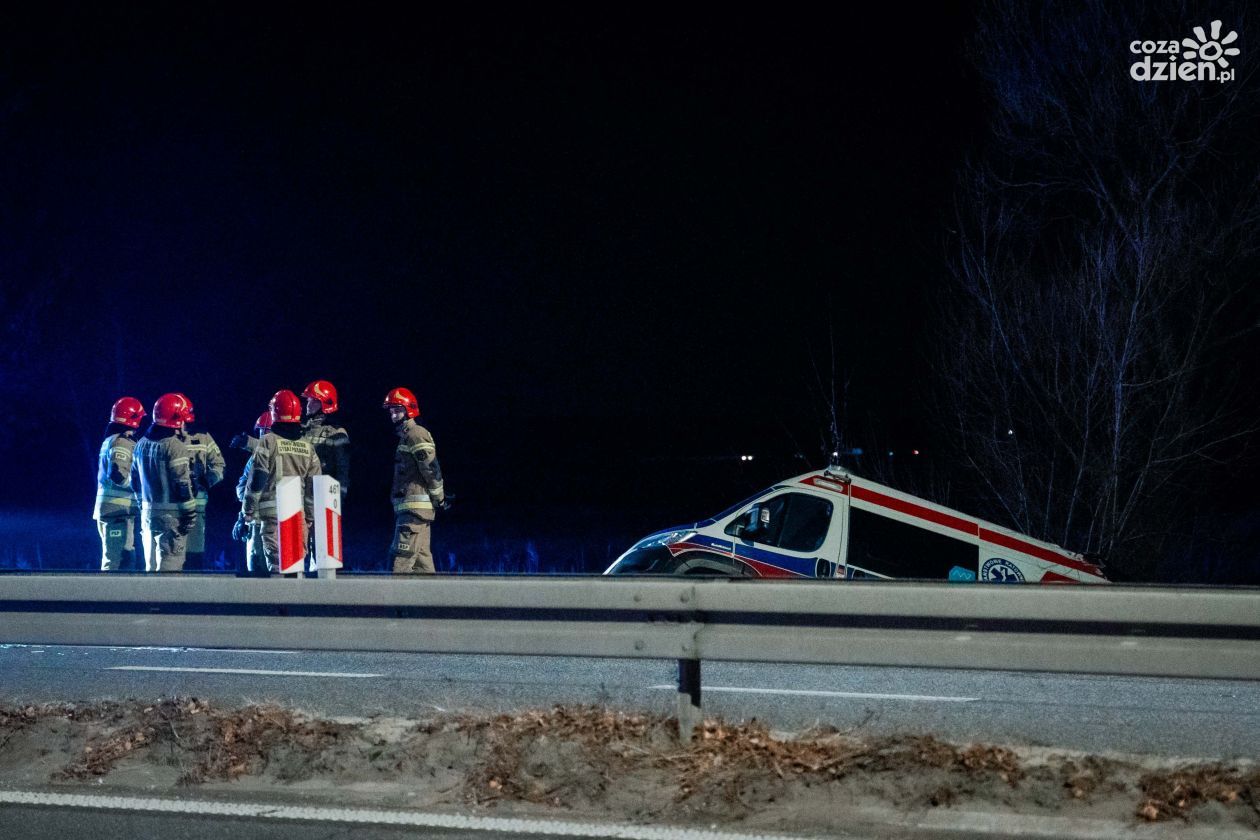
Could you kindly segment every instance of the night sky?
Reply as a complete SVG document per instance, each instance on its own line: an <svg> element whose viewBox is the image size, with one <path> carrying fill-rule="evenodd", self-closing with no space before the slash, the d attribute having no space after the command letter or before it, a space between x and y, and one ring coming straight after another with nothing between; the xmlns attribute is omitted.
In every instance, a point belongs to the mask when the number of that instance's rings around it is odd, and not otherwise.
<svg viewBox="0 0 1260 840"><path fill-rule="evenodd" d="M511 442L521 421L608 425L609 447L652 448L694 423L765 421L813 429L812 357L829 366L831 327L860 406L907 425L925 310L920 301L944 271L942 217L976 101L960 55L970 16L961 12L900 29L895 57L879 40L847 39L803 23L668 31L601 26L569 31L426 22L324 6L294 14L237 10L78 9L9 27L3 65L3 275L6 295L43 297L27 352L41 426L69 412L90 414L93 439L114 397L132 392L148 404L166 389L189 392L211 430L246 427L274 390L323 376L337 383L357 424L384 424L376 409L386 388L403 383L416 390L452 461L476 460L488 442L461 435L462 422L486 423ZM786 440L747 440L748 448L791 449ZM520 453L537 463L548 454L519 440ZM812 439L797 442L813 458L819 447Z"/></svg>
<svg viewBox="0 0 1260 840"><path fill-rule="evenodd" d="M970 8L916 12L912 19L585 22L457 21L311 3L296 9L108 4L50 10L0 23L0 304L4 305L5 505L91 509L92 462L111 402L126 393L150 405L163 391L184 390L220 443L249 427L274 390L325 377L338 385L353 442L358 509L386 508L392 434L379 402L392 385L412 387L437 441L450 486L475 518L480 501L617 504L677 497L683 515L713 513L759 483L823 464L814 364L828 378L832 346L847 377L854 444L877 429L881 445L930 446L933 432L922 407L930 299L944 279L953 178L982 127L983 103L962 51L975 22ZM731 455L757 453L763 473L732 479Z"/></svg>

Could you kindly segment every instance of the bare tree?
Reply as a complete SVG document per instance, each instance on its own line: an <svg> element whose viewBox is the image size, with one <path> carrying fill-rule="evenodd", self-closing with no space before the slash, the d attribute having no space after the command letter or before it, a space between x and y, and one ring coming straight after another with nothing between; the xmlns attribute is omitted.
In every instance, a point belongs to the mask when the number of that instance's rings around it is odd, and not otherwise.
<svg viewBox="0 0 1260 840"><path fill-rule="evenodd" d="M835 463L849 448L846 432L848 423L848 398L851 381L848 371L843 369L838 360L834 318L828 322L828 335L826 368L820 367L819 361L811 349L810 356L813 379L809 384L811 402L818 412L818 447L823 463ZM830 299L827 311L833 311Z"/></svg>
<svg viewBox="0 0 1260 840"><path fill-rule="evenodd" d="M1183 12L1160 14L1094 1L1039 9L996 4L986 7L974 46L978 70L992 101L988 138L961 180L952 276L942 308L941 376L944 417L995 514L1022 531L1105 557L1118 577L1144 577L1188 510L1176 492L1209 472L1226 442L1250 435L1248 421L1237 412L1239 385L1231 358L1256 320L1244 291L1256 268L1257 168L1247 136L1257 105L1251 78L1227 82L1140 82L1130 78L1128 44L1136 39L1179 39L1206 22ZM1240 20L1225 20L1225 27L1247 31Z"/></svg>

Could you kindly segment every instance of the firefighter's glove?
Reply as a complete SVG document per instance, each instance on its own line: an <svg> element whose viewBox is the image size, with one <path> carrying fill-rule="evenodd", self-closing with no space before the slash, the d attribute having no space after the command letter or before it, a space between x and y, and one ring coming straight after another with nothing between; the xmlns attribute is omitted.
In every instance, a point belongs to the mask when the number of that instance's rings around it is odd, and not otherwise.
<svg viewBox="0 0 1260 840"><path fill-rule="evenodd" d="M451 510L453 501L455 497L453 494L446 494L441 501L436 504L436 510L443 512L448 512Z"/></svg>
<svg viewBox="0 0 1260 840"><path fill-rule="evenodd" d="M250 442L250 435L243 433L238 433L230 440L230 447L236 449L247 451L250 451L249 440Z"/></svg>
<svg viewBox="0 0 1260 840"><path fill-rule="evenodd" d="M238 513L238 516L233 526L231 533L232 539L237 541L244 542L248 539L249 525L243 513Z"/></svg>
<svg viewBox="0 0 1260 840"><path fill-rule="evenodd" d="M190 532L195 524L197 517L196 510L185 512L180 515L177 527L177 533L181 536L187 536Z"/></svg>

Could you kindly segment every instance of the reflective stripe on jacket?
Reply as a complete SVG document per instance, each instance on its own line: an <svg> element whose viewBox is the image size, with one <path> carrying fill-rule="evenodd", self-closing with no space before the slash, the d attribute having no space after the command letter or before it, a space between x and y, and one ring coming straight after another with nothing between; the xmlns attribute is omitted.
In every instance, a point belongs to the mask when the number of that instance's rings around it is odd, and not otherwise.
<svg viewBox="0 0 1260 840"><path fill-rule="evenodd" d="M205 432L194 432L183 437L190 459L190 465L195 493L200 504L204 505L209 489L222 481L227 466L220 448L211 436Z"/></svg>
<svg viewBox="0 0 1260 840"><path fill-rule="evenodd" d="M312 444L320 461L322 474L331 476L338 481L343 494L348 490L349 478L349 441L348 434L344 428L329 422L325 415L317 414L309 419L302 429L302 438Z"/></svg>
<svg viewBox="0 0 1260 840"><path fill-rule="evenodd" d="M137 442L134 454L133 469L140 496L142 511L194 510L196 505L192 486L190 460L186 446L179 437L173 435L155 440L146 437Z"/></svg>
<svg viewBox="0 0 1260 840"><path fill-rule="evenodd" d="M412 512L431 519L435 503L440 503L444 497L442 474L436 454L435 442L428 430L409 419L396 426L400 441L396 449L394 478L391 498L395 513Z"/></svg>
<svg viewBox="0 0 1260 840"><path fill-rule="evenodd" d="M309 478L321 474L319 459L310 443L303 440L292 440L270 432L264 434L250 459L247 470L250 477L245 487L242 510L249 517L260 511L274 510L276 486L281 478L297 476L304 479L304 506L309 517L313 511L313 489Z"/></svg>
<svg viewBox="0 0 1260 840"><path fill-rule="evenodd" d="M133 459L136 441L132 438L122 434L114 434L106 438L102 443L98 459L98 483L93 515L98 520L108 517L128 516L136 509L135 491L131 481Z"/></svg>

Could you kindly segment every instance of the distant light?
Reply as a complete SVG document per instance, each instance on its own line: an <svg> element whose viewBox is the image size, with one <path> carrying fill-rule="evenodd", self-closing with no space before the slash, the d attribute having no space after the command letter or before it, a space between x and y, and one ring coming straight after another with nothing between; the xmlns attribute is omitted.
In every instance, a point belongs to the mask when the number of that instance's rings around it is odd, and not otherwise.
<svg viewBox="0 0 1260 840"><path fill-rule="evenodd" d="M887 454L889 458L894 456L894 452L890 450Z"/></svg>
<svg viewBox="0 0 1260 840"><path fill-rule="evenodd" d="M920 454L920 450L915 449L913 450L912 451L912 455L917 456Z"/></svg>
<svg viewBox="0 0 1260 840"><path fill-rule="evenodd" d="M839 455L838 451L833 451L832 453L832 457L834 458L839 457Z"/></svg>
<svg viewBox="0 0 1260 840"><path fill-rule="evenodd" d="M1008 436L1013 436L1015 432L1014 431L1014 430L1009 428L1007 432Z"/></svg>

